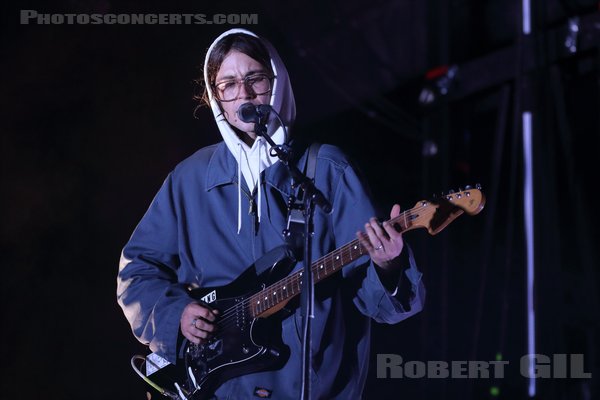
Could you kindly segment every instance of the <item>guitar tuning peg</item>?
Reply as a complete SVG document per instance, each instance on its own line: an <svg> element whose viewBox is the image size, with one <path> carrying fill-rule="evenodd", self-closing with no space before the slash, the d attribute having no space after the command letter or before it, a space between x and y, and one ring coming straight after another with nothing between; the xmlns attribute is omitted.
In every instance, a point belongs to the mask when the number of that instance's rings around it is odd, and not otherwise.
<svg viewBox="0 0 600 400"><path fill-rule="evenodd" d="M465 190L469 190L473 188L472 187L471 185L466 185L465 188Z"/></svg>
<svg viewBox="0 0 600 400"><path fill-rule="evenodd" d="M463 190L460 186L458 189L459 192L462 192Z"/></svg>
<svg viewBox="0 0 600 400"><path fill-rule="evenodd" d="M449 190L448 194L454 194L455 192L455 191L451 189L452 190Z"/></svg>
<svg viewBox="0 0 600 400"><path fill-rule="evenodd" d="M475 185L476 189L481 190L482 187L481 184L478 183Z"/></svg>

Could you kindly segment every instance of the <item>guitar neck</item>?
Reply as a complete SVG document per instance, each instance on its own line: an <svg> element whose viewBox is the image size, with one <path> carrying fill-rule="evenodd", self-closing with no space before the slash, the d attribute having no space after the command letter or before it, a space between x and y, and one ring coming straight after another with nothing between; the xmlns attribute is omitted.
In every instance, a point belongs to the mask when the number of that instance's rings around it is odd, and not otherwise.
<svg viewBox="0 0 600 400"><path fill-rule="evenodd" d="M479 188L468 188L444 195L433 202L422 200L416 203L414 207L402 213L388 222L400 233L417 228L425 228L432 235L439 233L450 223L465 212L470 215L476 215L483 209L485 202L485 197ZM302 277L303 271L299 271L271 285L251 296L247 304L249 314L254 317L267 316L281 308L290 300L301 293ZM335 250L312 263L311 268L314 283L333 275L344 266L368 253L366 249L362 247L359 241L356 239L351 242Z"/></svg>
<svg viewBox="0 0 600 400"><path fill-rule="evenodd" d="M265 288L252 296L249 300L248 306L250 313L253 317L257 317L268 312L273 309L286 303L301 292L303 271L298 271ZM358 239L356 239L333 251L313 262L311 266L311 270L313 274L313 281L315 284L328 277L333 275L340 270L346 265L369 253L360 243ZM415 219L415 208L402 213L397 217L389 221L400 233L414 228L411 222Z"/></svg>

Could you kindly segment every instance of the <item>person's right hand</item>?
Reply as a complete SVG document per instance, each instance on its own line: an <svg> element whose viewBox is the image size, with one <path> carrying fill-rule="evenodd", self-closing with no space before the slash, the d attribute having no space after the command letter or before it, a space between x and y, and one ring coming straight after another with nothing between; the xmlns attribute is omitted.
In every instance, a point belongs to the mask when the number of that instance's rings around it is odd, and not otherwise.
<svg viewBox="0 0 600 400"><path fill-rule="evenodd" d="M190 303L185 307L180 320L180 330L185 337L193 343L198 344L205 343L212 335L215 331L216 327L214 323L218 314L218 310L213 310L197 303Z"/></svg>

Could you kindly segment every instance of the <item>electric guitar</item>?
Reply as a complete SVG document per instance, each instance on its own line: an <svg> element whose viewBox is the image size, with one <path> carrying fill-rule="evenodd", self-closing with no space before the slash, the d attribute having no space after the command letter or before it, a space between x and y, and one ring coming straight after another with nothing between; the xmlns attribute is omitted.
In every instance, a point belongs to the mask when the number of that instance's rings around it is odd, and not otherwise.
<svg viewBox="0 0 600 400"><path fill-rule="evenodd" d="M153 352L146 357L134 356L131 364L139 375L162 394L173 399L182 400L203 400L209 398L220 385L233 377L283 366L289 357L289 349L282 342L277 329L281 316L274 316L285 313L284 307L301 292L303 270L289 274L295 264L291 252L285 247L275 249L264 256L233 282L225 286L192 290L192 296L205 305L219 310L220 314L216 322L217 332L207 343L199 345L189 343L185 345L184 359L173 365ZM389 221L400 233L423 227L432 235L437 234L455 219L464 213L476 216L485 206L485 197L478 185L429 200L418 201L415 206ZM342 267L367 254L367 250L356 239L313 262L311 268L315 284L336 274ZM145 376L135 365L135 359L145 360ZM265 274L256 277L256 266L270 266Z"/></svg>

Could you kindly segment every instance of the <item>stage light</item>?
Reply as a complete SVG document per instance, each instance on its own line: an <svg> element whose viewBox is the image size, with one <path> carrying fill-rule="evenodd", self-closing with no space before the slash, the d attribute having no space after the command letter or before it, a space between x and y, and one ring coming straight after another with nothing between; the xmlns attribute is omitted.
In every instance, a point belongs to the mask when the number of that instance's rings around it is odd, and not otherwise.
<svg viewBox="0 0 600 400"><path fill-rule="evenodd" d="M425 76L425 82L419 96L419 103L424 106L428 106L433 104L438 101L441 97L447 96L453 89L457 83L459 68L455 65L450 66L439 66L428 71Z"/></svg>

